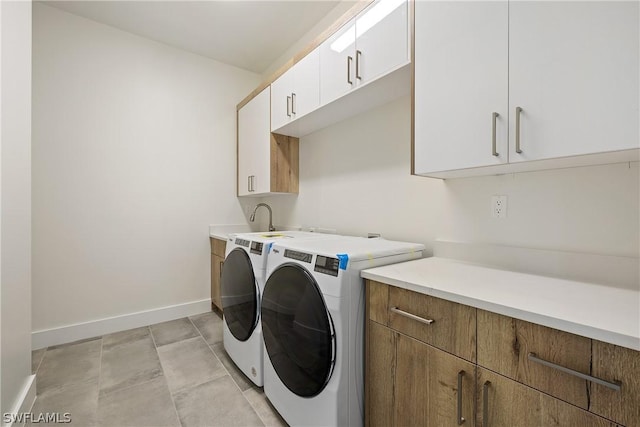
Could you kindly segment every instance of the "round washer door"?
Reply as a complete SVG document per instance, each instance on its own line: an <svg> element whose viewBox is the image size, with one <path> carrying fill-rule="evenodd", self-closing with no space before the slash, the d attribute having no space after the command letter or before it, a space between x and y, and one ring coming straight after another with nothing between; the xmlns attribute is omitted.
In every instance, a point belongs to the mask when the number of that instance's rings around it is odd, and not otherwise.
<svg viewBox="0 0 640 427"><path fill-rule="evenodd" d="M247 252L237 247L228 254L223 265L221 281L221 297L225 322L233 336L240 341L246 341L251 335L257 325L258 319L258 292L252 264Z"/></svg>
<svg viewBox="0 0 640 427"><path fill-rule="evenodd" d="M265 346L271 363L280 379L289 390L302 397L314 397L322 391L330 379L335 360L335 337L331 319L316 281L308 271L297 264L288 263L280 266L269 276L263 294L261 308L261 317Z"/></svg>

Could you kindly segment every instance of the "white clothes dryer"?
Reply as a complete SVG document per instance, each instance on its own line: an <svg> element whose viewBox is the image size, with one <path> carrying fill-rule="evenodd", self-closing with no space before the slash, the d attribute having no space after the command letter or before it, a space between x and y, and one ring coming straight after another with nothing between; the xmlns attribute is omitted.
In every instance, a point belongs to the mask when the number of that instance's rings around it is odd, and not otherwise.
<svg viewBox="0 0 640 427"><path fill-rule="evenodd" d="M240 370L258 386L263 386L263 341L260 320L260 302L266 278L265 271L269 250L273 242L281 240L294 240L335 238L338 236L327 234L296 231L284 231L280 232L256 233L241 233L230 235L227 241L226 255L222 270L221 283L221 298L223 310L223 341L225 350Z"/></svg>
<svg viewBox="0 0 640 427"><path fill-rule="evenodd" d="M261 311L265 350L264 373L264 390L267 397L288 424L298 426L362 426L364 416L363 382L364 346L364 285L359 273L363 269L421 258L425 245L392 241L379 238L342 237L341 239L310 241L278 241L273 244L267 263L268 278L265 285Z"/></svg>

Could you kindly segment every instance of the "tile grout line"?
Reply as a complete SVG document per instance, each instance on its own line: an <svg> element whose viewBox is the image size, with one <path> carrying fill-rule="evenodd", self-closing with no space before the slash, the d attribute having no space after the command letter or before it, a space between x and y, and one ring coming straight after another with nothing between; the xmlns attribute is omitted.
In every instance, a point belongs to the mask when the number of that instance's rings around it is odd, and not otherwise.
<svg viewBox="0 0 640 427"><path fill-rule="evenodd" d="M232 381L236 386L242 396L249 405L254 411L257 416L265 427L268 425L265 421L260 415L259 411L257 409L246 396L227 368L222 362L218 356L213 349L211 344L209 344L202 334L198 327L195 324L190 317L187 317L207 345L211 352L225 370ZM250 384L251 388L246 391L254 389L254 385ZM224 322L224 317L221 321ZM221 326L224 327L224 325Z"/></svg>
<svg viewBox="0 0 640 427"><path fill-rule="evenodd" d="M155 340L151 327L151 325L147 326L147 327L151 336L155 351L159 361L164 379L165 383L166 383L173 406L178 422L179 426L182 427L182 423L179 416L174 398L173 394L170 389L164 370L163 364L158 352L158 347Z"/></svg>
<svg viewBox="0 0 640 427"><path fill-rule="evenodd" d="M97 391L96 401L95 418L95 422L98 426L98 414L99 410L100 392L102 372L102 362L103 356L104 342L103 335L100 338L101 345L100 349L99 366L98 372Z"/></svg>
<svg viewBox="0 0 640 427"><path fill-rule="evenodd" d="M39 362L33 374L36 375L36 379L37 377L37 373L40 368L41 365L43 361L47 351L48 347L45 347L44 350L42 357L41 357Z"/></svg>

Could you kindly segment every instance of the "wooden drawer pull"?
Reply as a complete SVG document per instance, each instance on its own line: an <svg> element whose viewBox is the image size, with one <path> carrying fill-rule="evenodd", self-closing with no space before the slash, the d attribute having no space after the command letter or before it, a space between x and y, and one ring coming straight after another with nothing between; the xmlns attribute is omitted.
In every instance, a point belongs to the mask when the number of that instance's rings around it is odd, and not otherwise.
<svg viewBox="0 0 640 427"><path fill-rule="evenodd" d="M397 307L392 307L390 310L395 313L419 322L429 325L435 322L433 319L426 319L402 310Z"/></svg>
<svg viewBox="0 0 640 427"><path fill-rule="evenodd" d="M622 383L618 382L612 383L599 378L576 371L554 363L538 358L535 353L529 353L528 358L529 360L543 365L569 374L591 382L599 384L607 387L612 389L616 391L620 391Z"/></svg>

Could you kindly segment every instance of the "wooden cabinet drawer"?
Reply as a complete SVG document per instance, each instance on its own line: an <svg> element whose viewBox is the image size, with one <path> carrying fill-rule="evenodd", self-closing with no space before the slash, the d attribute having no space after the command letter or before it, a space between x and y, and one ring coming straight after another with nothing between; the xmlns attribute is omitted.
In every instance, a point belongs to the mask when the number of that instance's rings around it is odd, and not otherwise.
<svg viewBox="0 0 640 427"><path fill-rule="evenodd" d="M477 310L478 364L481 366L585 409L589 407L588 381L546 365L530 358L532 353L537 358L587 375L591 374L591 340L580 336L481 310Z"/></svg>
<svg viewBox="0 0 640 427"><path fill-rule="evenodd" d="M560 426L583 427L616 427L614 423L570 404L483 368L478 368L478 387L476 407L477 411L476 427L541 427Z"/></svg>
<svg viewBox="0 0 640 427"><path fill-rule="evenodd" d="M225 256L226 245L226 241L210 237L211 253L220 257L224 258Z"/></svg>
<svg viewBox="0 0 640 427"><path fill-rule="evenodd" d="M467 360L475 362L476 358L476 309L474 308L396 287L388 287L388 327Z"/></svg>
<svg viewBox="0 0 640 427"><path fill-rule="evenodd" d="M390 286L378 282L367 280L366 282L367 302L368 304L367 311L369 319L381 324L388 326L389 320L389 312L388 308L389 292Z"/></svg>
<svg viewBox="0 0 640 427"><path fill-rule="evenodd" d="M640 352L606 343L593 340L592 352L592 375L608 382L619 383L620 391L595 383L591 383L591 411L629 427L634 426L640 426Z"/></svg>

